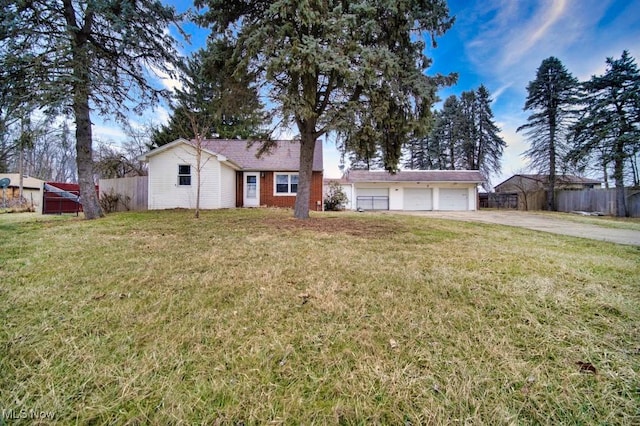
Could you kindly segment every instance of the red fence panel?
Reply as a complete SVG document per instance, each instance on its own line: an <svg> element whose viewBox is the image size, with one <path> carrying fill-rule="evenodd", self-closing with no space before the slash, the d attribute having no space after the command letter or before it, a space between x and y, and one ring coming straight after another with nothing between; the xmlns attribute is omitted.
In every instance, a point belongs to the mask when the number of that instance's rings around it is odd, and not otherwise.
<svg viewBox="0 0 640 426"><path fill-rule="evenodd" d="M49 214L76 213L83 211L81 203L74 200L74 198L79 197L80 193L79 185L77 184L54 182L46 182L43 194L43 205L42 214ZM47 189L47 185L54 188L50 190ZM96 192L99 193L99 189L96 185Z"/></svg>

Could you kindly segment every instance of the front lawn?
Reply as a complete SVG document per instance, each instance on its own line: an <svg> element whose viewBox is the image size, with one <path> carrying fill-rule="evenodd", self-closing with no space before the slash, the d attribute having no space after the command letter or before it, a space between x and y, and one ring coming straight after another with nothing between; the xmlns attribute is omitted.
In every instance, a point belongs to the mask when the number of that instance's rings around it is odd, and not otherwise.
<svg viewBox="0 0 640 426"><path fill-rule="evenodd" d="M92 222L69 217L43 220L0 220L0 409L10 412L53 412L59 424L252 424L256 423L317 424L639 424L640 417L640 248L498 226L418 217L351 213L316 214L308 221L295 221L286 210L254 209L203 212L197 221L189 211L122 213Z"/></svg>

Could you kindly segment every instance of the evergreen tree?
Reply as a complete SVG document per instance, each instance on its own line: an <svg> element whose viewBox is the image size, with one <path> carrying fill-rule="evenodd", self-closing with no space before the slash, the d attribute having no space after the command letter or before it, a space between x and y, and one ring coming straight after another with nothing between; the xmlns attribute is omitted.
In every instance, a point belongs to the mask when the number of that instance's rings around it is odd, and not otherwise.
<svg viewBox="0 0 640 426"><path fill-rule="evenodd" d="M493 112L491 108L492 99L488 90L483 84L476 91L476 124L475 165L472 169L480 170L487 181L492 173L499 173L501 169L501 161L506 143L503 138L499 136L501 129L495 124Z"/></svg>
<svg viewBox="0 0 640 426"><path fill-rule="evenodd" d="M382 164L380 152L376 140L377 134L371 127L366 125L355 129L351 132L343 134L339 139L338 146L343 159L348 158L350 164L350 168L354 170L365 170L380 169Z"/></svg>
<svg viewBox="0 0 640 426"><path fill-rule="evenodd" d="M437 154L435 160L433 156L434 150L433 144L434 140L433 131L423 137L414 139L407 145L406 151L407 155L404 164L405 168L413 170L425 170L436 169L439 167L434 164L438 161ZM436 152L439 152L439 148Z"/></svg>
<svg viewBox="0 0 640 426"><path fill-rule="evenodd" d="M476 91L463 92L459 98L453 95L446 99L441 111L436 111L434 128L426 137L415 140L410 144L408 154L410 159L405 163L406 167L418 169L444 169L457 170L461 169L480 170L487 180L491 174L500 171L501 159L506 143L499 135L500 130L495 124L491 107L491 100L489 92L485 86L481 85Z"/></svg>
<svg viewBox="0 0 640 426"><path fill-rule="evenodd" d="M628 215L625 193L625 164L635 158L640 149L640 72L633 57L625 50L619 59L606 58L607 69L603 75L593 77L583 84L586 95L580 118L573 128L573 148L569 155L572 160L576 161L595 154L598 161L604 164L613 163L613 175L617 192L616 201L618 217Z"/></svg>
<svg viewBox="0 0 640 426"><path fill-rule="evenodd" d="M524 111L532 111L525 124L519 127L517 131L524 132L531 145L524 155L530 159L532 166L542 173L549 173L549 189L547 193L547 209L556 211L555 198L556 173L566 153L566 139L572 118L575 117L578 100L578 94L579 82L564 66L560 60L554 57L550 57L542 61L536 73L536 79L530 82L527 87L528 95L524 107Z"/></svg>
<svg viewBox="0 0 640 426"><path fill-rule="evenodd" d="M440 141L439 145L443 149L446 159L444 163L445 169L452 170L459 168L460 142L462 137L463 121L459 99L454 95L452 95L445 100L441 113L437 115L435 127L435 132L434 136Z"/></svg>
<svg viewBox="0 0 640 426"><path fill-rule="evenodd" d="M131 109L137 112L158 101L163 92L149 83L146 77L151 68L171 75L179 57L174 40L168 31L169 25L176 24L179 19L172 7L165 6L158 0L30 0L0 0L0 86L14 105L32 105L55 113L60 112L71 115L75 122L77 172L85 218L92 219L103 215L95 189L93 167L91 114L97 112L105 116L112 114L121 119L125 119L125 112Z"/></svg>
<svg viewBox="0 0 640 426"><path fill-rule="evenodd" d="M400 155L401 147L420 127L436 98L436 91L439 86L453 82L453 77L427 77L424 72L431 62L423 55L427 33L432 37L443 34L453 24L445 0L400 0L392 3L369 0L350 2L339 0L293 2L286 0L256 1L196 0L196 6L205 8L200 22L211 26L214 37L225 33L234 37L235 55L259 73L260 81L268 85L271 100L286 125L292 124L297 127L301 140L299 182L294 214L296 218L307 218L309 214L309 200L314 148L318 138L329 132L339 132L355 137L372 133L387 170L396 170ZM361 128L368 128L365 133L351 132ZM361 146L359 140L349 146Z"/></svg>
<svg viewBox="0 0 640 426"><path fill-rule="evenodd" d="M475 91L463 91L460 96L458 103L458 110L455 115L458 128L458 139L455 143L458 145L459 159L459 163L455 168L474 170L478 169L478 162L476 146L477 137L476 96Z"/></svg>
<svg viewBox="0 0 640 426"><path fill-rule="evenodd" d="M208 41L206 48L198 50L189 60L182 81L182 88L176 90L175 103L169 122L154 130L152 137L154 146L160 146L180 138L192 139L196 137L192 125L193 118L197 123L197 127L206 131L205 138L246 139L265 137L262 127L267 118L262 104L259 99L257 88L253 85L256 77L233 56L233 48L228 39L222 38Z"/></svg>

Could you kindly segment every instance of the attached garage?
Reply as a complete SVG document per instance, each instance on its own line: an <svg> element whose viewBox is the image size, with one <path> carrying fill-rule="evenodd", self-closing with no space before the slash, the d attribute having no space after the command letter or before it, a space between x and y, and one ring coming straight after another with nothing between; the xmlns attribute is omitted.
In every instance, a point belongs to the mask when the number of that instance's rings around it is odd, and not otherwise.
<svg viewBox="0 0 640 426"><path fill-rule="evenodd" d="M458 189L446 188L442 188L438 191L440 192L439 196L440 210L448 210L452 211L469 210L468 193L469 192L467 188Z"/></svg>
<svg viewBox="0 0 640 426"><path fill-rule="evenodd" d="M356 208L359 210L389 210L389 188L358 188L356 191Z"/></svg>
<svg viewBox="0 0 640 426"><path fill-rule="evenodd" d="M404 188L403 206L403 210L414 211L420 211L433 210L433 191L429 188Z"/></svg>

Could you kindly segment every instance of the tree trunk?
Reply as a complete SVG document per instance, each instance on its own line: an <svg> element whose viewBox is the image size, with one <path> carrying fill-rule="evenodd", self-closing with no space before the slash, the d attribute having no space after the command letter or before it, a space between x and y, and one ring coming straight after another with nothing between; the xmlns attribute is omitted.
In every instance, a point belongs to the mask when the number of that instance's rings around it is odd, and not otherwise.
<svg viewBox="0 0 640 426"><path fill-rule="evenodd" d="M202 158L202 140L198 134L196 134L196 171L197 175L196 178L197 182L196 191L196 206L194 218L198 219L200 215L200 208L201 186Z"/></svg>
<svg viewBox="0 0 640 426"><path fill-rule="evenodd" d="M624 159L618 154L614 161L614 176L616 187L616 217L628 217L628 213L627 209L625 193L623 168L624 166Z"/></svg>
<svg viewBox="0 0 640 426"><path fill-rule="evenodd" d="M301 132L300 162L298 186L295 203L294 217L298 219L309 219L309 207L313 168L313 163L316 140L316 136L314 130Z"/></svg>
<svg viewBox="0 0 640 426"><path fill-rule="evenodd" d="M607 167L607 163L603 160L602 164L603 178L605 186L605 189L609 189L610 188L609 181L609 177Z"/></svg>
<svg viewBox="0 0 640 426"><path fill-rule="evenodd" d="M78 179L80 190L80 196L84 213L85 219L95 219L104 216L95 188L92 151L92 133L89 102L89 83L88 70L89 62L85 49L76 45L74 49L74 73L75 77L73 109L75 117L76 131L76 146Z"/></svg>
<svg viewBox="0 0 640 426"><path fill-rule="evenodd" d="M92 144L92 134L88 101L78 104L76 95L76 102L74 102L74 110L76 122L76 144L77 160L78 178L80 190L80 195L84 213L85 219L94 219L105 216L101 208L96 191L93 173Z"/></svg>
<svg viewBox="0 0 640 426"><path fill-rule="evenodd" d="M554 109L549 112L550 125L549 132L549 185L547 195L547 211L556 211L555 202L556 172L556 146L555 142L556 126L556 111Z"/></svg>
<svg viewBox="0 0 640 426"><path fill-rule="evenodd" d="M92 63L86 49L87 41L93 25L93 12L87 10L84 25L78 25L73 2L69 0L63 0L64 14L72 44L73 68L73 109L76 127L76 156L78 178L80 193L85 219L95 219L104 216L95 188L92 151L92 133L89 102L90 86L89 70Z"/></svg>
<svg viewBox="0 0 640 426"><path fill-rule="evenodd" d="M20 145L19 156L19 205L22 206L24 190L24 182L23 178L24 174L24 146Z"/></svg>

